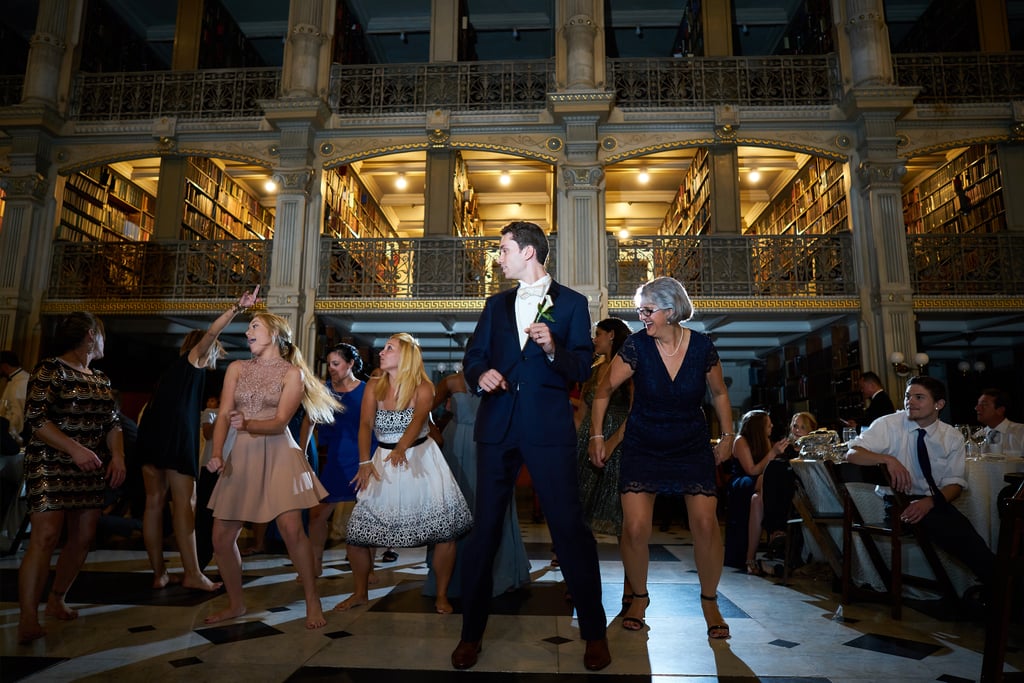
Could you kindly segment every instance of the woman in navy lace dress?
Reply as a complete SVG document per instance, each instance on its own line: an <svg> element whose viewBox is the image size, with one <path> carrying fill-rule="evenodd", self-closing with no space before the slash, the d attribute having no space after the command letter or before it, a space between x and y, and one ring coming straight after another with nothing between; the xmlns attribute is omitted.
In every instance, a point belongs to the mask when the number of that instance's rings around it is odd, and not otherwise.
<svg viewBox="0 0 1024 683"><path fill-rule="evenodd" d="M658 493L685 497L701 591L701 603L711 639L729 638L729 630L717 606L717 588L723 565L723 547L717 519L716 465L730 456L733 437L731 408L717 350L708 336L680 325L692 317L693 305L684 287L673 278L659 277L642 286L635 296L638 314L645 327L627 339L594 395L591 425L602 425L612 392L626 381L632 378L634 397L622 445L620 486L623 514L622 556L626 577L635 593L621 625L628 630L641 630L650 600L647 590L650 540L655 499ZM719 424L730 430L713 449L702 403L709 388ZM602 467L610 455L602 432L591 427L590 456L595 466Z"/></svg>

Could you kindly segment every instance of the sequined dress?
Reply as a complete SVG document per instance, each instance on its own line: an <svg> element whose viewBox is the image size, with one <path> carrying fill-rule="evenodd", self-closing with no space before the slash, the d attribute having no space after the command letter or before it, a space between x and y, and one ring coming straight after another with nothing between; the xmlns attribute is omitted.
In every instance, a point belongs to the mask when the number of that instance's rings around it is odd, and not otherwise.
<svg viewBox="0 0 1024 683"><path fill-rule="evenodd" d="M633 401L624 436L620 472L620 491L660 493L680 495L691 494L716 495L715 466L708 425L702 406L707 389L706 375L719 361L718 351L706 334L690 330L690 342L675 378L670 377L657 349L655 339L641 330L627 338L618 356L633 369Z"/></svg>
<svg viewBox="0 0 1024 683"><path fill-rule="evenodd" d="M98 369L84 374L54 357L40 362L33 373L27 388L25 419L32 427L32 435L27 445L24 463L29 512L76 509L101 508L104 504L106 467L87 472L80 470L69 455L46 444L36 434L36 430L48 422L52 423L66 435L95 452L105 464L111 459L106 444L106 433L119 426L109 378Z"/></svg>
<svg viewBox="0 0 1024 683"><path fill-rule="evenodd" d="M423 442L406 450L407 464L399 468L383 461L392 450L382 445L378 446L372 458L373 466L380 475L380 481L371 477L366 488L359 492L347 528L347 542L356 546L413 547L455 540L467 533L472 525L472 516L465 499L440 449L432 439L426 438ZM377 410L375 418L375 432L380 445L397 443L413 419L413 407L402 410ZM417 438L426 437L428 428L425 424Z"/></svg>
<svg viewBox="0 0 1024 683"><path fill-rule="evenodd" d="M311 508L328 495L289 430L285 429L281 434L267 435L238 432L230 452L224 453L225 463L209 502L215 518L256 522L270 522L285 511ZM234 394L235 408L250 420L274 418L281 395L284 377L292 365L282 357L270 360L256 359L242 361Z"/></svg>

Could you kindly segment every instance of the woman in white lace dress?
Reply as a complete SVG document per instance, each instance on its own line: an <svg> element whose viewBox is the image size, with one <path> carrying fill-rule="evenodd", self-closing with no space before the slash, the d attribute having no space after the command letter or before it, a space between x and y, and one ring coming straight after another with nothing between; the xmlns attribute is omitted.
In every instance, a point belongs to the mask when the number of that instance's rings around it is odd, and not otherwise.
<svg viewBox="0 0 1024 683"><path fill-rule="evenodd" d="M380 355L380 369L369 381L363 397L359 438L360 464L353 482L359 493L347 527L347 554L353 570L355 586L352 595L337 605L335 610L344 611L368 602L368 582L373 547L413 547L434 544L433 568L437 578L435 610L443 615L453 611L447 592L455 561L456 540L470 530L472 519L468 506L440 449L428 435L428 420L433 401L434 388L425 371L419 346L409 334L401 333L390 337ZM375 430L379 446L370 458L371 433Z"/></svg>

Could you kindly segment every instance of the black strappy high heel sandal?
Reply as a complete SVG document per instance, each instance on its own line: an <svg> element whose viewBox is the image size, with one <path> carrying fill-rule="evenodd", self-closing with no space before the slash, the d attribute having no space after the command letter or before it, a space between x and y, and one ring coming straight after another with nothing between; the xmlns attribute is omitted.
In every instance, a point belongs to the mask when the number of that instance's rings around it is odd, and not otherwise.
<svg viewBox="0 0 1024 683"><path fill-rule="evenodd" d="M636 617L624 616L622 621L622 625L624 629L632 631L639 631L645 628L645 619ZM649 593L634 593L632 597L634 600L641 599L646 599L648 608L650 605Z"/></svg>
<svg viewBox="0 0 1024 683"><path fill-rule="evenodd" d="M727 639L731 638L730 629L728 625L723 623L723 624L708 625L707 634L710 639ZM699 594L702 601L713 602L717 602L718 598L717 594L713 596L707 596L703 594Z"/></svg>

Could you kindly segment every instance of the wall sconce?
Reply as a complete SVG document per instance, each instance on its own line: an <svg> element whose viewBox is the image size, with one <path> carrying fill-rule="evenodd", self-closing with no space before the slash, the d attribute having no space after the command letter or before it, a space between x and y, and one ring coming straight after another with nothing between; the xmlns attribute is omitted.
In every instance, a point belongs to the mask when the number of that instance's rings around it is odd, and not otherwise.
<svg viewBox="0 0 1024 683"><path fill-rule="evenodd" d="M903 353L898 351L893 351L890 355L889 359L893 367L895 374L900 377L905 377L909 375L912 368L905 363L905 357ZM913 363L918 375L923 375L925 367L929 363L930 359L926 353L919 352L914 355Z"/></svg>
<svg viewBox="0 0 1024 683"><path fill-rule="evenodd" d="M986 364L980 360L975 361L972 363L966 360L961 360L957 366L962 375L966 377L972 369L979 374L983 373L986 369Z"/></svg>

